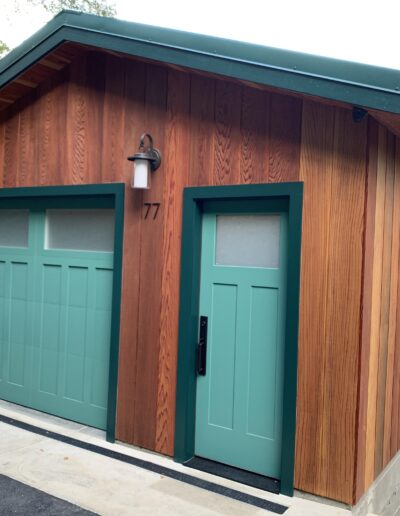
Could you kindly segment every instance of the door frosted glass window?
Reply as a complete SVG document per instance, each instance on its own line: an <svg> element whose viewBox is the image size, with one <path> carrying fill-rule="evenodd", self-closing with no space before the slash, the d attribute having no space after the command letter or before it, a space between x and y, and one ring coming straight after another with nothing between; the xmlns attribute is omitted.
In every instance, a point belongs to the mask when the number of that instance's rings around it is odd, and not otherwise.
<svg viewBox="0 0 400 516"><path fill-rule="evenodd" d="M279 268L280 215L244 215L217 215L216 243L216 265L251 267Z"/></svg>
<svg viewBox="0 0 400 516"><path fill-rule="evenodd" d="M112 252L114 244L114 210L106 209L91 210L46 210L46 233L45 248L50 249L107 252Z"/></svg>
<svg viewBox="0 0 400 516"><path fill-rule="evenodd" d="M9 247L24 248L28 247L29 210L6 210L0 210L0 247Z"/></svg>

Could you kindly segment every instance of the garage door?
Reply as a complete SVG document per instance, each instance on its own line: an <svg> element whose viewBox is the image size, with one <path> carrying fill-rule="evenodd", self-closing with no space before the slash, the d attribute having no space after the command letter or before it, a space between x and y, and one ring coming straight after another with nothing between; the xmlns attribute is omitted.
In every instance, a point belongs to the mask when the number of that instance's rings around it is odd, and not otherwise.
<svg viewBox="0 0 400 516"><path fill-rule="evenodd" d="M0 209L0 398L102 429L106 429L109 364L114 234L114 210L107 209Z"/></svg>

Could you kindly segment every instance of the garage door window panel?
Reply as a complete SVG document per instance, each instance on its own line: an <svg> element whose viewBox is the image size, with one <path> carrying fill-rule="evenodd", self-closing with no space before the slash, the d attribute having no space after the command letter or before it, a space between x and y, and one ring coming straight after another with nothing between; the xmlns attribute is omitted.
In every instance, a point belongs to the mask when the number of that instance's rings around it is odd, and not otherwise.
<svg viewBox="0 0 400 516"><path fill-rule="evenodd" d="M29 210L20 210L6 209L4 210L0 210L0 247L23 248L28 248L29 224Z"/></svg>
<svg viewBox="0 0 400 516"><path fill-rule="evenodd" d="M46 210L45 237L45 250L62 250L92 252L113 252L114 242L114 210L106 209L80 210L60 210Z"/></svg>

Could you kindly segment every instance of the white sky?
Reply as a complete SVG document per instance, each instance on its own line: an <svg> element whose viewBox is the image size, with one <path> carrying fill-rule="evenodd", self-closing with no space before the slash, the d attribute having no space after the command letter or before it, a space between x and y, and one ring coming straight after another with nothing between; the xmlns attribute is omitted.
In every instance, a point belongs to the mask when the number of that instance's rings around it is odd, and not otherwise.
<svg viewBox="0 0 400 516"><path fill-rule="evenodd" d="M245 41L276 47L400 69L400 0L262 0L202 0L198 2L187 0L150 0L146 2L135 0L116 0L118 18L144 23ZM50 18L41 7L32 8L27 0L17 0L21 7L19 16L12 11L13 0L0 0L1 17L0 22L0 38L13 48L41 27Z"/></svg>

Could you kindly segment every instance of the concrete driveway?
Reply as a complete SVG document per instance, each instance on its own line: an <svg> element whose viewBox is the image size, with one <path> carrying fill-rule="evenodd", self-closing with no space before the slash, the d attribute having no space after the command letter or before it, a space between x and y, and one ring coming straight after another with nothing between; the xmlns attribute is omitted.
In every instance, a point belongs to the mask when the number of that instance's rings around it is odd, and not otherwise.
<svg viewBox="0 0 400 516"><path fill-rule="evenodd" d="M349 516L350 512L343 507L327 505L298 496L291 498L266 492L176 464L171 459L121 444L106 443L102 432L14 406L0 401L0 414L4 422L0 422L0 476L0 514L45 515L90 514L90 512L103 515L202 516L220 515L233 516L250 516L282 513L288 516ZM50 431L65 435L60 440L15 426L9 418ZM92 450L69 444L71 439L77 439ZM100 446L114 458L96 451ZM150 464L150 468L138 467L139 463ZM120 459L124 455L129 462Z"/></svg>

